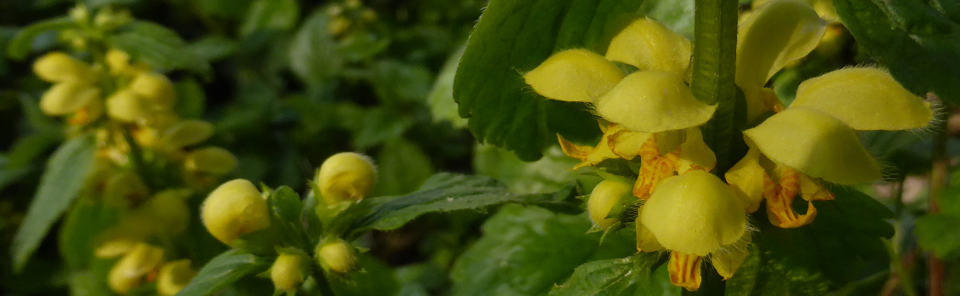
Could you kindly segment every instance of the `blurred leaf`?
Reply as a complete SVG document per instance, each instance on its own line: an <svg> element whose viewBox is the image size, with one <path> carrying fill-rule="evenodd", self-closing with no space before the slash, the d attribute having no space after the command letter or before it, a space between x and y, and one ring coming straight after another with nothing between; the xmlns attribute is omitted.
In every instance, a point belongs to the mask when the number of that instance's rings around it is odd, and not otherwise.
<svg viewBox="0 0 960 296"><path fill-rule="evenodd" d="M247 12L246 18L240 28L240 35L245 36L257 31L267 31L271 30L284 31L291 29L296 25L299 17L299 6L295 0L257 0L251 4Z"/></svg>
<svg viewBox="0 0 960 296"><path fill-rule="evenodd" d="M158 71L187 70L203 75L208 75L211 71L209 63L193 52L184 49L188 47L185 41L179 37L177 33L161 25L143 21L136 21L118 30L112 35L107 37L107 42L112 46L131 54L135 59L139 59L145 62Z"/></svg>
<svg viewBox="0 0 960 296"><path fill-rule="evenodd" d="M231 55L237 51L237 42L226 37L215 35L211 35L189 44L188 49L195 55L207 61L214 61L219 60Z"/></svg>
<svg viewBox="0 0 960 296"><path fill-rule="evenodd" d="M36 22L20 30L14 38L10 40L6 48L8 56L16 60L21 60L27 56L32 49L34 40L39 35L52 31L62 31L62 30L76 27L76 23L69 17L60 17Z"/></svg>
<svg viewBox="0 0 960 296"><path fill-rule="evenodd" d="M533 162L524 162L514 154L504 149L488 145L479 145L475 151L473 162L475 171L480 174L493 177L507 184L511 190L520 193L530 193L556 191L571 183L575 178L575 173L571 168L578 162L574 159L568 157L562 153L558 147L552 147L545 152L543 158Z"/></svg>
<svg viewBox="0 0 960 296"><path fill-rule="evenodd" d="M302 203L298 194L289 187L285 186L281 186L273 191L268 200L271 216L271 228L278 228L285 238L286 242L295 247L300 248L309 248L307 242L303 236L303 228L301 222Z"/></svg>
<svg viewBox="0 0 960 296"><path fill-rule="evenodd" d="M233 20L241 20L254 0L188 0L183 2L195 3L196 7L203 13L210 16L225 18Z"/></svg>
<svg viewBox="0 0 960 296"><path fill-rule="evenodd" d="M917 238L917 242L923 249L931 251L937 258L944 259L954 259L960 257L960 223L960 216L947 214L928 214L917 219L915 223L915 228L914 232Z"/></svg>
<svg viewBox="0 0 960 296"><path fill-rule="evenodd" d="M19 270L25 265L31 255L41 242L52 225L69 206L82 189L87 179L94 171L95 145L92 136L88 134L76 137L64 143L51 157L48 162L35 196L31 203L24 219L13 240L11 247L14 269Z"/></svg>
<svg viewBox="0 0 960 296"><path fill-rule="evenodd" d="M654 274L655 267L660 257L660 253L642 253L624 258L593 261L578 266L570 277L564 284L553 287L548 295L569 295L573 296L588 295L680 295L680 288L670 284L669 279L665 274Z"/></svg>
<svg viewBox="0 0 960 296"><path fill-rule="evenodd" d="M246 276L261 272L269 267L270 262L267 259L243 252L236 249L231 249L217 256L204 265L190 283L180 291L177 295L184 296L201 296L210 295L238 280Z"/></svg>
<svg viewBox="0 0 960 296"><path fill-rule="evenodd" d="M117 260L118 259L104 259L95 257L91 259L89 268L82 270L71 272L69 276L70 295L84 296L91 295L112 295L112 291L105 280L108 276L110 271Z"/></svg>
<svg viewBox="0 0 960 296"><path fill-rule="evenodd" d="M383 107L377 107L369 109L356 118L362 120L353 124L346 125L354 130L354 146L359 149L365 149L380 144L389 139L399 137L415 123L415 119L409 114L395 108ZM341 113L341 116L346 115Z"/></svg>
<svg viewBox="0 0 960 296"><path fill-rule="evenodd" d="M482 227L483 236L471 246L459 257L449 275L453 282L452 295L531 295L544 294L569 276L574 272L574 268L592 259L607 259L594 257L594 253L599 249L610 247L607 241L603 246L599 246L599 234L588 235L584 233L590 228L590 222L583 216L574 216L559 214L537 207L527 207L511 204L505 206L495 215L487 220ZM629 242L624 254L608 254L619 257L633 253L633 243Z"/></svg>
<svg viewBox="0 0 960 296"><path fill-rule="evenodd" d="M358 296L375 295L394 295L399 288L393 270L372 256L361 253L358 257L358 262L359 266L363 270L352 274L347 278L332 276L325 274L332 290L339 296L347 296L354 295Z"/></svg>
<svg viewBox="0 0 960 296"><path fill-rule="evenodd" d="M46 156L51 147L59 143L60 139L43 134L31 134L17 139L6 156L6 161L0 167L0 189L5 187L25 174L40 167L40 158Z"/></svg>
<svg viewBox="0 0 960 296"><path fill-rule="evenodd" d="M88 8L93 9L105 6L112 5L125 6L129 6L138 2L140 0L82 0L83 4L85 4Z"/></svg>
<svg viewBox="0 0 960 296"><path fill-rule="evenodd" d="M89 199L81 199L73 207L67 216L61 228L58 238L60 253L70 269L75 270L85 269L93 258L96 240L100 234L118 222L119 211L107 204Z"/></svg>
<svg viewBox="0 0 960 296"><path fill-rule="evenodd" d="M371 34L350 34L339 41L338 52L345 60L355 62L363 61L370 58L386 49L390 43L390 40Z"/></svg>
<svg viewBox="0 0 960 296"><path fill-rule="evenodd" d="M387 104L405 103L412 102L418 103L424 101L430 90L433 78L429 70L420 65L405 63L393 60L382 60L374 65L371 79L377 96L382 103Z"/></svg>
<svg viewBox="0 0 960 296"><path fill-rule="evenodd" d="M465 47L461 47L449 57L435 81L431 90L427 98L427 104L430 108L432 117L435 122L443 121L447 121L457 128L463 128L467 127L467 119L460 117L457 103L453 97L453 93L454 77Z"/></svg>
<svg viewBox="0 0 960 296"><path fill-rule="evenodd" d="M39 102L25 95L18 97L22 112L30 128L48 136L58 136L62 135L62 125L56 120L43 113L39 108Z"/></svg>
<svg viewBox="0 0 960 296"><path fill-rule="evenodd" d="M837 12L860 46L866 49L868 53L890 69L892 75L908 89L922 97L929 91L934 92L947 102L960 103L960 84L956 84L956 77L960 77L960 25L927 1L901 0L837 0L835 4Z"/></svg>
<svg viewBox="0 0 960 296"><path fill-rule="evenodd" d="M376 195L392 195L409 193L415 190L428 178L434 173L429 157L418 146L402 138L398 137L387 141L379 152L377 159L378 183L375 189Z"/></svg>
<svg viewBox="0 0 960 296"><path fill-rule="evenodd" d="M427 179L417 192L401 196L389 196L364 199L338 216L338 229L333 231L344 231L349 230L356 233L371 229L382 230L390 230L395 229L421 215L433 212L448 212L469 209L481 209L488 206L511 202L550 206L560 209L579 209L578 202L571 203L572 191L566 190L551 194L532 194L522 195L509 192L504 185L488 177L439 173Z"/></svg>
<svg viewBox="0 0 960 296"><path fill-rule="evenodd" d="M339 73L343 65L343 61L337 54L336 44L327 28L328 18L321 10L312 14L302 25L291 42L288 54L290 68L304 83L310 85L321 84L327 79Z"/></svg>
<svg viewBox="0 0 960 296"><path fill-rule="evenodd" d="M194 79L189 78L175 82L175 87L178 97L176 105L176 113L184 118L202 118L206 102L206 99L203 87Z"/></svg>
<svg viewBox="0 0 960 296"><path fill-rule="evenodd" d="M588 141L600 135L594 118L582 104L547 100L529 89L524 83L521 74L534 68L554 52L565 49L583 47L598 53L605 52L610 39L629 23L647 13L654 18L676 25L691 23L692 13L683 14L670 7L688 7L690 2L658 1L572 0L549 0L527 1L494 0L489 3L468 42L455 78L454 97L459 104L460 115L470 118L469 127L478 140L515 151L523 160L535 160L541 156L541 151L556 142L556 132L576 141Z"/></svg>

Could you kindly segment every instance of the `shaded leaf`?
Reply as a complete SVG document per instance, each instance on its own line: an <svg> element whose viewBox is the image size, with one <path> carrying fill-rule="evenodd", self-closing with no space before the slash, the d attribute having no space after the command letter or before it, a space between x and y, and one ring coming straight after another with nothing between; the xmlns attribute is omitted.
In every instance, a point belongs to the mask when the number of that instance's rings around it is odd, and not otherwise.
<svg viewBox="0 0 960 296"><path fill-rule="evenodd" d="M35 38L40 35L52 31L62 31L62 30L76 27L76 23L69 17L58 17L37 22L30 25L19 31L14 38L9 41L7 45L7 55L13 59L18 60L25 58L32 49Z"/></svg>
<svg viewBox="0 0 960 296"><path fill-rule="evenodd" d="M433 169L429 158L420 147L413 143L402 138L397 137L386 142L377 157L378 182L375 189L376 195L392 195L409 193L415 190L428 178L433 174Z"/></svg>
<svg viewBox="0 0 960 296"><path fill-rule="evenodd" d="M655 269L660 257L660 253L642 253L624 258L593 261L581 265L576 268L571 276L564 284L553 287L548 295L569 295L573 296L588 295L680 295L680 288L670 284L669 279L665 273L654 273ZM666 265L661 265L664 270Z"/></svg>
<svg viewBox="0 0 960 296"><path fill-rule="evenodd" d="M960 216L947 214L929 214L916 219L914 232L921 247L926 250L932 251L937 258L946 259L951 259L960 257L960 230Z"/></svg>
<svg viewBox="0 0 960 296"><path fill-rule="evenodd" d="M248 9L246 18L240 28L241 35L245 36L257 31L263 31L274 30L283 31L291 29L296 25L299 15L299 7L296 1L292 0L259 0L252 3Z"/></svg>
<svg viewBox="0 0 960 296"><path fill-rule="evenodd" d="M238 280L248 275L261 272L267 268L270 263L266 258L259 257L236 249L231 249L215 257L201 268L197 275L193 278L189 284L180 291L177 295L184 296L193 296L210 295Z"/></svg>
<svg viewBox="0 0 960 296"><path fill-rule="evenodd" d="M197 55L193 51L185 50L187 43L174 32L161 25L143 21L136 21L118 30L118 31L107 38L107 42L112 46L124 51L148 64L153 68L161 71L180 70L180 69L192 71L199 74L208 74L211 70L209 63Z"/></svg>

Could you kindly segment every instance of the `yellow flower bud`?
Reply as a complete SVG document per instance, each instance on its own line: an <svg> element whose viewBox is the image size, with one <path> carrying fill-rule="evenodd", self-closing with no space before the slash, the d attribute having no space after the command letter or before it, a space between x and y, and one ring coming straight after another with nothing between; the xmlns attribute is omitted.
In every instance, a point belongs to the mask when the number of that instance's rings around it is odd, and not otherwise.
<svg viewBox="0 0 960 296"><path fill-rule="evenodd" d="M46 114L54 116L67 115L78 111L85 106L99 100L100 90L90 85L78 82L61 82L56 84L46 91L41 98L40 103L40 110Z"/></svg>
<svg viewBox="0 0 960 296"><path fill-rule="evenodd" d="M635 21L625 28L612 39L606 53L606 59L621 62L635 66L641 71L655 70L675 73L681 75L685 75L690 62L692 47L690 41L683 36L675 33L665 26L650 18L645 18Z"/></svg>
<svg viewBox="0 0 960 296"><path fill-rule="evenodd" d="M799 86L791 108L802 107L814 109L837 118L855 130L900 130L926 127L933 119L933 112L927 102L905 89L885 70L868 67L840 69L802 82Z"/></svg>
<svg viewBox="0 0 960 296"><path fill-rule="evenodd" d="M325 243L322 242L317 248L317 252L320 265L327 269L331 270L338 273L346 273L352 271L356 266L356 256L352 247L342 240L338 239L334 241Z"/></svg>
<svg viewBox="0 0 960 296"><path fill-rule="evenodd" d="M129 87L134 93L147 100L160 109L171 109L176 103L176 92L172 83L167 77L161 74L152 72L141 72L134 78Z"/></svg>
<svg viewBox="0 0 960 296"><path fill-rule="evenodd" d="M115 264L109 273L108 278L108 284L113 291L120 294L125 294L130 290L140 285L144 277L151 271L159 267L163 260L164 250L141 242Z"/></svg>
<svg viewBox="0 0 960 296"><path fill-rule="evenodd" d="M116 92L106 100L107 110L107 114L112 118L124 122L130 122L143 121L150 117L153 111L149 103L129 89L123 89Z"/></svg>
<svg viewBox="0 0 960 296"><path fill-rule="evenodd" d="M596 112L603 118L611 122L619 124L633 131L652 133L681 129L698 126L706 122L712 117L717 105L708 105L701 102L694 97L692 92L679 75L674 73L653 71L634 72L625 78L612 89L596 101Z"/></svg>
<svg viewBox="0 0 960 296"><path fill-rule="evenodd" d="M623 72L612 63L608 61L601 56L585 49L572 49L555 53L534 69L524 75L525 82L529 85L539 94L550 99L572 102L592 102L615 86L624 76Z"/></svg>
<svg viewBox="0 0 960 296"><path fill-rule="evenodd" d="M639 220L653 235L664 248L687 254L704 256L725 246L737 242L746 232L746 214L741 203L731 188L717 177L705 171L696 170L680 175L664 179L657 187L642 209Z"/></svg>
<svg viewBox="0 0 960 296"><path fill-rule="evenodd" d="M237 164L237 159L228 150L218 147L206 147L191 151L188 153L184 162L184 166L187 170L212 174L219 175L227 174L235 169Z"/></svg>
<svg viewBox="0 0 960 296"><path fill-rule="evenodd" d="M618 180L608 179L601 182L594 187L587 202L587 207L590 218L593 224L605 230L619 221L615 218L608 218L609 213L620 201L623 197L632 195L632 185Z"/></svg>
<svg viewBox="0 0 960 296"><path fill-rule="evenodd" d="M276 289L285 292L294 292L305 279L308 260L302 256L297 254L284 253L280 253L270 269L270 277Z"/></svg>
<svg viewBox="0 0 960 296"><path fill-rule="evenodd" d="M95 250L95 256L101 258L112 258L126 254L135 248L140 242L140 241L126 237L116 237L103 241Z"/></svg>
<svg viewBox="0 0 960 296"><path fill-rule="evenodd" d="M329 205L348 200L358 200L367 197L376 181L377 177L377 171L369 157L362 154L350 152L342 152L329 157L323 163L318 171L315 181L321 191L320 193L324 202Z"/></svg>
<svg viewBox="0 0 960 296"><path fill-rule="evenodd" d="M105 58L109 70L112 75L116 75L135 76L142 72L149 71L149 67L144 64L131 65L131 58L127 53L120 50L111 48L107 53Z"/></svg>
<svg viewBox="0 0 960 296"><path fill-rule="evenodd" d="M66 54L61 52L51 52L37 59L33 65L33 72L42 79L49 82L81 82L90 81L94 79L92 70L89 65Z"/></svg>
<svg viewBox="0 0 960 296"><path fill-rule="evenodd" d="M188 258L165 263L160 269L157 276L157 291L159 295L166 296L171 296L175 295L187 285L197 273L191 267L191 262Z"/></svg>
<svg viewBox="0 0 960 296"><path fill-rule="evenodd" d="M166 190L157 194L143 206L144 214L154 221L157 230L160 234L175 235L185 231L189 223L191 211L184 199L184 192L177 190Z"/></svg>
<svg viewBox="0 0 960 296"><path fill-rule="evenodd" d="M210 123L200 120L181 120L164 130L160 139L163 145L176 149L197 144L206 140L212 136L214 132L214 126Z"/></svg>
<svg viewBox="0 0 960 296"><path fill-rule="evenodd" d="M221 185L209 194L202 206L201 215L204 225L213 236L227 245L231 245L235 239L243 235L267 228L270 224L270 219L265 200L255 186L249 181L242 179L235 179Z"/></svg>
<svg viewBox="0 0 960 296"><path fill-rule="evenodd" d="M822 178L827 181L843 184L855 184L873 181L881 178L881 168L861 144L855 132L841 121L822 112L802 107L791 107L770 117L758 126L744 131L745 137L769 159L797 170L812 177Z"/></svg>

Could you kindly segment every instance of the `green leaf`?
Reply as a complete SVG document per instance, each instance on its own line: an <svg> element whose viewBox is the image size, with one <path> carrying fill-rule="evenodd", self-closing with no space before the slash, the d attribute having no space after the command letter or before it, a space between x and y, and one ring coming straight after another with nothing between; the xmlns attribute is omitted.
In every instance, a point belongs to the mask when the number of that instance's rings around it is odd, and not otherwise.
<svg viewBox="0 0 960 296"><path fill-rule="evenodd" d="M340 72L343 66L343 61L338 56L336 43L328 32L327 25L329 19L323 12L319 11L310 16L303 24L296 34L291 42L288 54L289 65L292 71L305 83L309 85L321 84L326 80Z"/></svg>
<svg viewBox="0 0 960 296"><path fill-rule="evenodd" d="M415 124L415 118L404 112L400 109L383 106L366 109L358 115L363 119L354 124L347 126L353 129L354 135L354 146L360 149L365 149L382 143L390 139L399 137L411 127Z"/></svg>
<svg viewBox="0 0 960 296"><path fill-rule="evenodd" d="M115 34L107 37L107 41L110 45L128 53L136 59L140 59L159 71L181 70L188 70L203 75L210 73L211 68L208 62L187 49L187 43L174 32L161 25L144 21L136 21L118 30Z"/></svg>
<svg viewBox="0 0 960 296"><path fill-rule="evenodd" d="M478 145L474 154L473 165L476 172L483 175L490 176L507 184L511 191L522 193L529 193L557 191L574 181L576 176L581 174L580 170L574 171L570 169L577 164L576 160L567 156L557 147L552 147L544 152L544 157L534 162L524 162L514 154L502 148L488 145Z"/></svg>
<svg viewBox="0 0 960 296"><path fill-rule="evenodd" d="M457 103L453 97L453 90L455 74L464 51L465 47L462 46L448 58L435 81L432 89L427 97L427 104L430 109L432 117L434 122L447 121L457 128L463 128L467 127L467 120L459 116Z"/></svg>
<svg viewBox="0 0 960 296"><path fill-rule="evenodd" d="M569 295L573 296L590 295L680 295L680 288L672 285L666 273L655 273L655 267L661 257L659 253L643 253L623 258L593 261L581 265L576 268L571 276L564 284L553 287L548 295L557 296ZM662 265L661 269L666 270L666 265Z"/></svg>
<svg viewBox="0 0 960 296"><path fill-rule="evenodd" d="M236 52L238 47L237 42L226 37L215 35L207 36L188 45L188 49L197 56L205 60L210 61L220 60L229 56Z"/></svg>
<svg viewBox="0 0 960 296"><path fill-rule="evenodd" d="M23 221L14 238L11 247L14 270L21 270L31 255L43 239L50 228L78 195L88 178L94 171L95 146L92 135L82 135L69 140L54 152L47 164L45 172L40 181L40 185Z"/></svg>
<svg viewBox="0 0 960 296"><path fill-rule="evenodd" d="M66 218L60 231L58 240L61 255L72 270L85 269L90 262L96 248L95 243L99 235L119 221L119 211L115 208L89 198L83 198L76 203Z"/></svg>
<svg viewBox="0 0 960 296"><path fill-rule="evenodd" d="M203 87L195 80L189 78L175 82L175 87L178 97L176 108L176 113L184 118L200 118L203 116L206 102L206 99Z"/></svg>
<svg viewBox="0 0 960 296"><path fill-rule="evenodd" d="M619 246L615 246L609 235L601 247L599 243L600 233L586 234L591 224L584 215L574 216L559 214L540 208L515 205L506 205L495 215L486 221L482 227L483 237L467 249L454 264L450 277L453 282L452 295L528 295L545 294L554 286L569 277L576 267L590 260L622 257L635 252L631 232L623 231L617 232L627 234ZM598 249L614 249L620 250L596 256Z"/></svg>
<svg viewBox="0 0 960 296"><path fill-rule="evenodd" d="M381 230L393 230L421 215L434 212L446 212L470 209L480 209L490 206L510 202L550 206L562 209L579 209L578 202L572 202L573 192L566 190L553 194L515 194L508 191L504 185L488 177L439 173L429 178L417 192L401 196L390 196L365 199L350 208L338 217L339 231L350 230L354 233L372 229Z"/></svg>
<svg viewBox="0 0 960 296"><path fill-rule="evenodd" d="M60 31L76 27L76 23L69 17L64 16L40 21L32 24L20 30L14 38L10 40L7 46L7 55L13 59L18 60L25 58L32 49L34 40L39 35L52 31Z"/></svg>
<svg viewBox="0 0 960 296"><path fill-rule="evenodd" d="M392 269L372 256L365 254L358 255L358 263L362 271L351 274L347 277L334 276L330 276L330 273L326 273L327 279L331 289L339 296L346 296L355 295L359 296L372 295L394 295L399 288L396 278Z"/></svg>
<svg viewBox="0 0 960 296"><path fill-rule="evenodd" d="M413 143L402 138L398 137L387 141L377 156L378 182L375 189L376 195L392 195L409 193L415 190L428 178L434 173L433 169L429 158L420 147Z"/></svg>
<svg viewBox="0 0 960 296"><path fill-rule="evenodd" d="M915 223L915 234L919 245L926 250L932 251L937 258L944 259L952 259L960 257L960 231L956 231L960 228L960 216L947 214L929 214L917 219Z"/></svg>
<svg viewBox="0 0 960 296"><path fill-rule="evenodd" d="M135 4L140 0L83 0L82 2L89 8L93 9L109 5L129 6Z"/></svg>
<svg viewBox="0 0 960 296"><path fill-rule="evenodd" d="M177 295L184 296L201 296L210 295L230 284L246 276L261 272L267 268L270 263L266 258L260 257L235 249L231 249L221 254L214 258L202 267L198 273L187 286L182 289Z"/></svg>
<svg viewBox="0 0 960 296"><path fill-rule="evenodd" d="M668 20L668 24L689 23L692 15L676 14L664 7L683 7L692 1L630 1L604 0L540 0L532 1L494 0L489 3L468 42L455 77L453 93L458 103L461 116L470 118L469 127L477 139L514 151L524 160L534 160L540 157L542 150L556 142L556 132L576 141L594 140L600 133L595 120L585 109L583 104L547 100L529 89L523 81L521 74L534 68L554 52L565 49L583 47L604 54L610 39L624 27L647 12L665 13L663 15L649 14L654 18L664 20L668 17L679 17L675 20Z"/></svg>
<svg viewBox="0 0 960 296"><path fill-rule="evenodd" d="M431 72L422 65L410 64L388 59L377 62L373 67L370 79L373 85L378 98L381 102L387 104L410 103L410 102L417 103L422 102L428 96L433 78Z"/></svg>
<svg viewBox="0 0 960 296"><path fill-rule="evenodd" d="M270 209L272 222L271 227L279 228L287 242L292 246L309 249L309 247L303 235L303 228L301 222L302 203L298 194L289 187L285 186L281 186L274 191L268 199L268 204Z"/></svg>
<svg viewBox="0 0 960 296"><path fill-rule="evenodd" d="M890 69L891 74L908 89L917 94L923 96L929 91L935 92L945 101L960 103L960 84L956 84L956 77L960 77L960 25L957 21L954 7L952 18L927 1L899 0L836 0L835 5L837 12L860 46L868 53Z"/></svg>
<svg viewBox="0 0 960 296"><path fill-rule="evenodd" d="M253 2L247 12L247 15L240 29L241 36L245 36L258 31L267 31L272 30L285 31L291 29L296 25L299 15L299 6L295 0L258 0Z"/></svg>

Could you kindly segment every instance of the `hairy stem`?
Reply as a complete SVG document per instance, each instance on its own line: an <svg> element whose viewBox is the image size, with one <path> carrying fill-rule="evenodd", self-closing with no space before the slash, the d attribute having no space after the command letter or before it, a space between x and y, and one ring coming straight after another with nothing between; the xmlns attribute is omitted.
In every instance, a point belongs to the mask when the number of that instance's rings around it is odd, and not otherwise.
<svg viewBox="0 0 960 296"><path fill-rule="evenodd" d="M704 139L717 155L718 162L714 173L723 174L735 161L735 148L740 142L736 125L736 103L737 89L734 83L736 59L738 7L738 0L695 0L695 34L693 54L693 71L691 87L694 94L701 101L712 104L719 104L714 116L704 127Z"/></svg>

